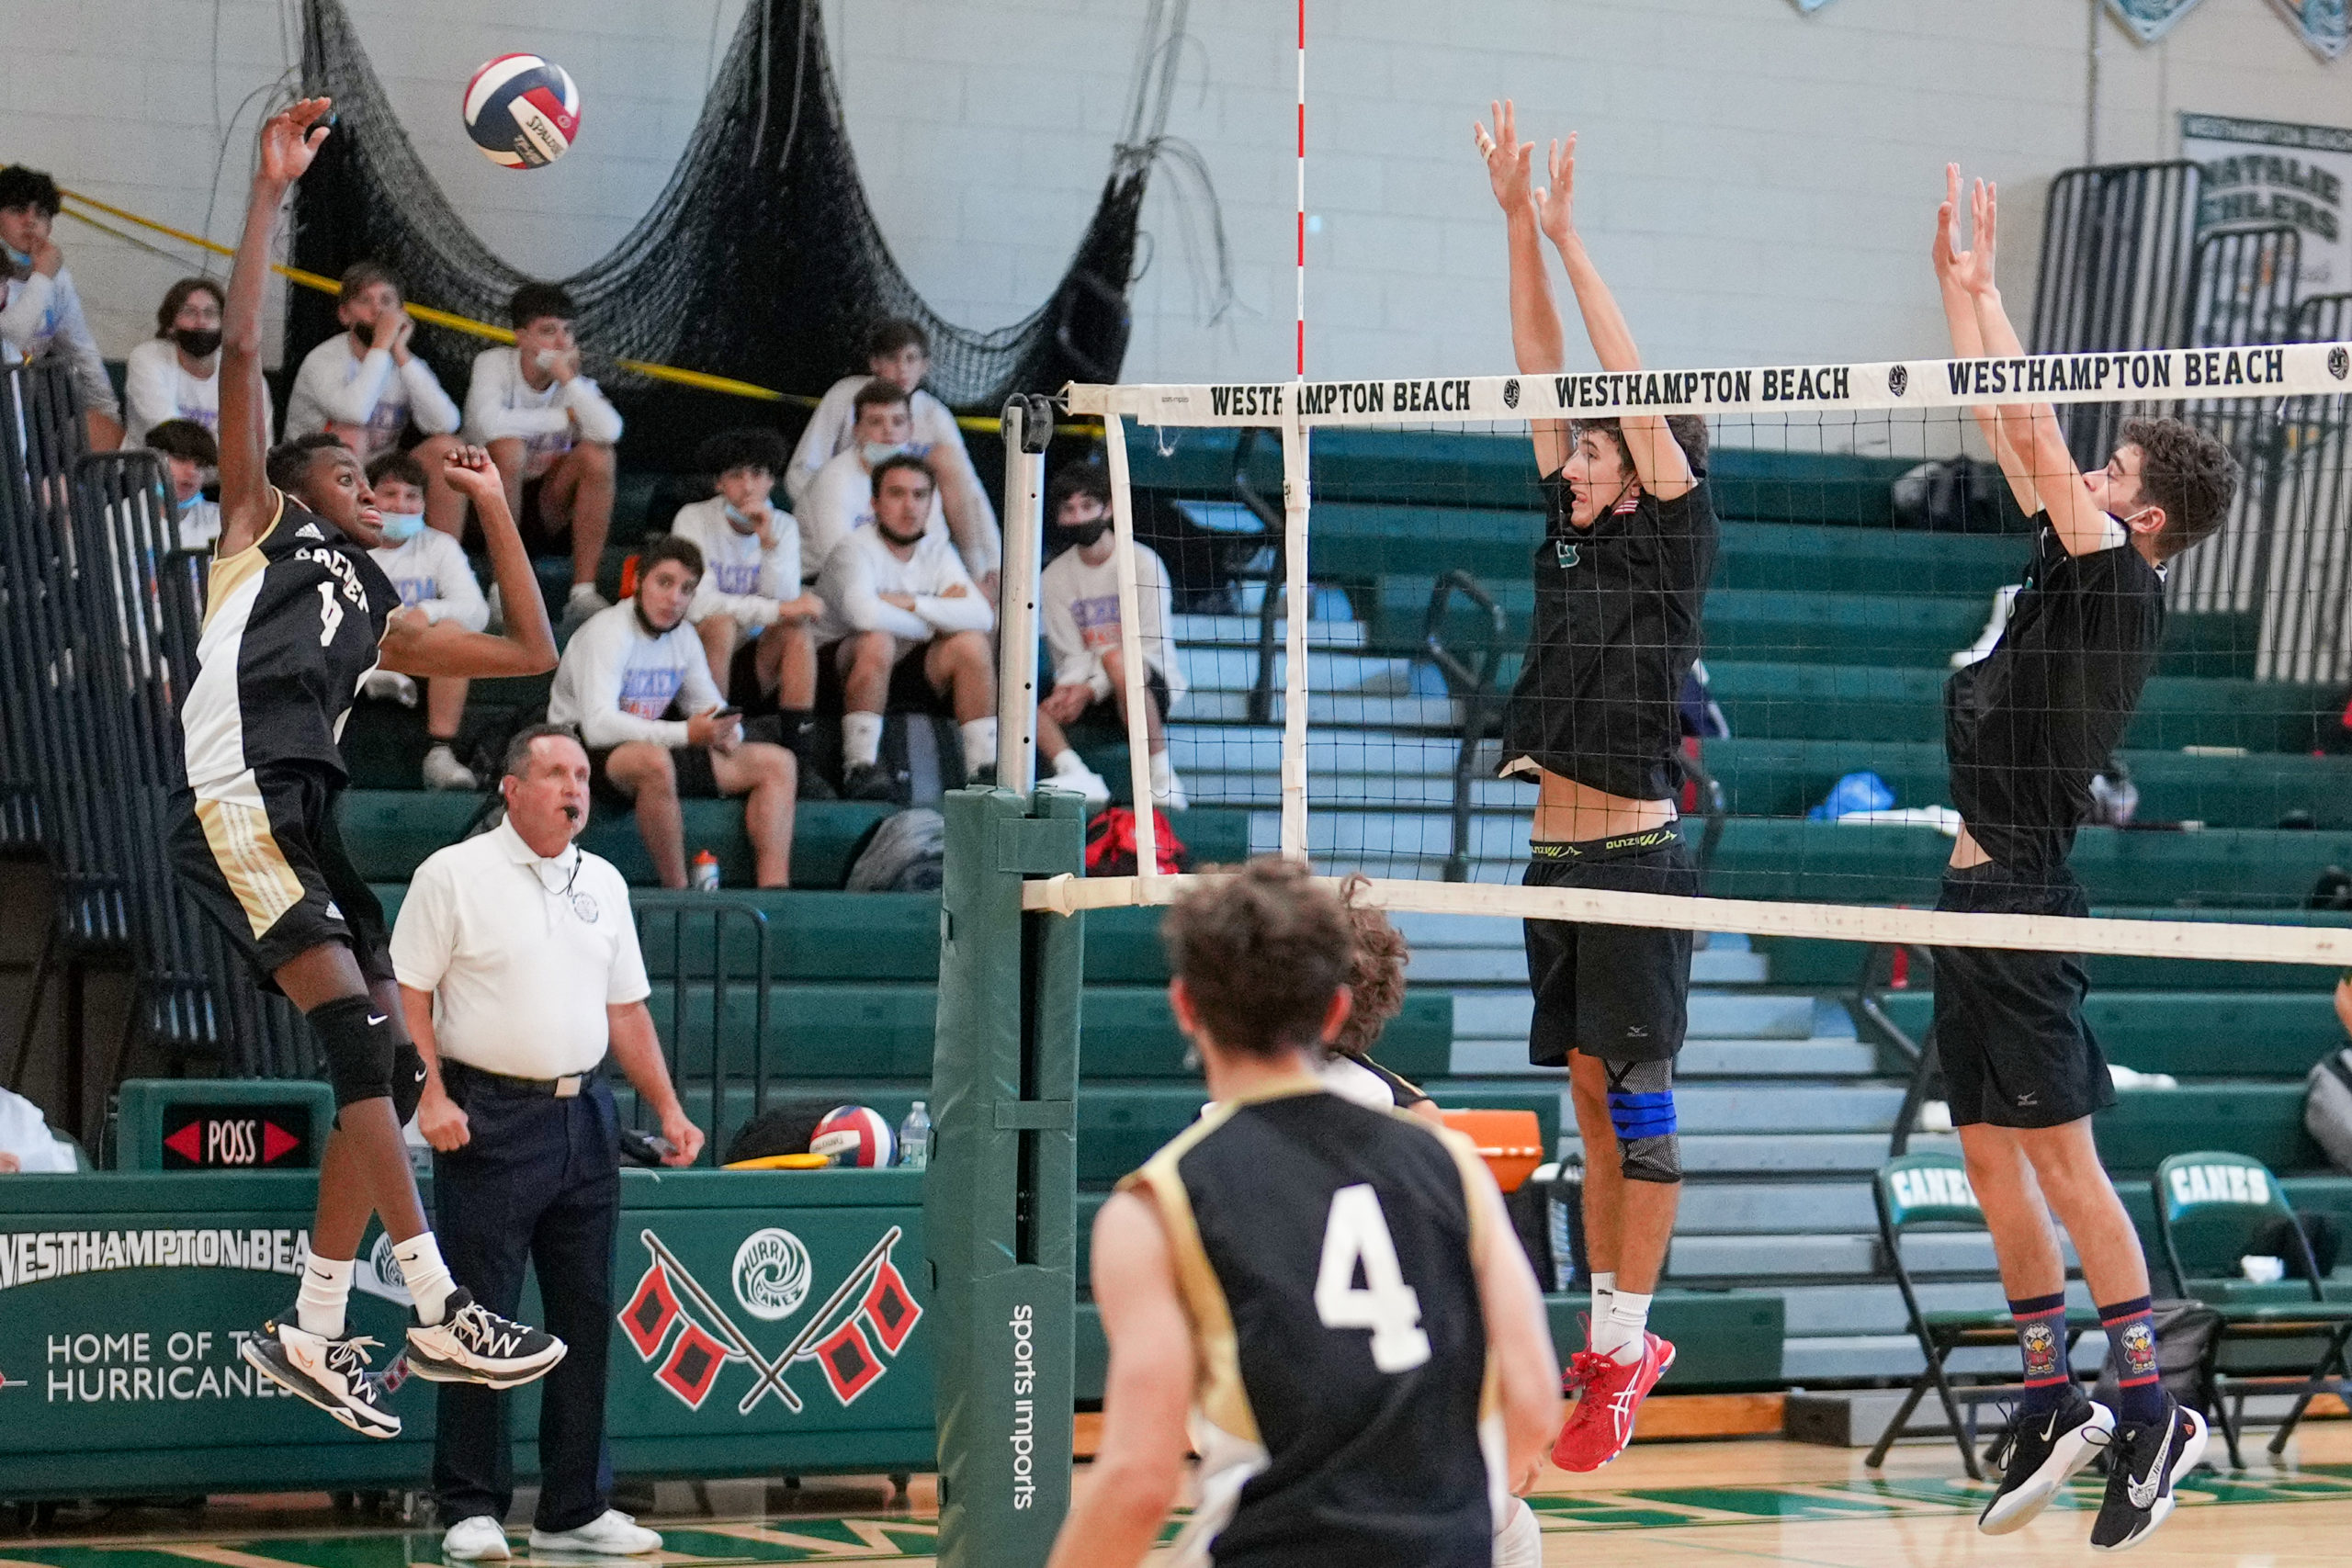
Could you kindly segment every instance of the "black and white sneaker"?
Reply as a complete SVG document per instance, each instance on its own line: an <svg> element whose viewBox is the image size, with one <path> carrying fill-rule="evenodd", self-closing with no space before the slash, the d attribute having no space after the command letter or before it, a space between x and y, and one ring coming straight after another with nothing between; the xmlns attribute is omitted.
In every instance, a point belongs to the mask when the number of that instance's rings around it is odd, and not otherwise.
<svg viewBox="0 0 2352 1568"><path fill-rule="evenodd" d="M442 1321L436 1325L413 1324L407 1331L406 1360L412 1374L430 1382L474 1384L505 1390L527 1383L546 1374L565 1356L565 1342L536 1327L510 1320L480 1305L461 1288L452 1292L446 1302Z"/></svg>
<svg viewBox="0 0 2352 1568"><path fill-rule="evenodd" d="M2003 1472L1999 1486L1979 1517L1979 1531L1996 1536L2018 1530L2038 1516L2066 1480L2088 1463L2110 1440L2116 1420L2111 1411L2073 1387L2064 1404L2040 1416L2021 1408L2015 1413L1999 1446Z"/></svg>
<svg viewBox="0 0 2352 1568"><path fill-rule="evenodd" d="M900 798L899 784L892 771L877 763L865 764L853 763L845 769L842 794L843 798L854 801L895 802Z"/></svg>
<svg viewBox="0 0 2352 1568"><path fill-rule="evenodd" d="M328 1414L352 1430L372 1438L391 1439L401 1431L401 1419L386 1406L389 1392L369 1368L368 1349L379 1342L353 1335L333 1339L303 1330L293 1323L271 1320L239 1346L241 1358L264 1377Z"/></svg>
<svg viewBox="0 0 2352 1568"><path fill-rule="evenodd" d="M2127 1551L2145 1540L2171 1513L2176 1506L2175 1484L2200 1461L2209 1438L2205 1418L2165 1393L2165 1419L2155 1424L2120 1427L2113 1437L2106 1494L2090 1538L2095 1551Z"/></svg>

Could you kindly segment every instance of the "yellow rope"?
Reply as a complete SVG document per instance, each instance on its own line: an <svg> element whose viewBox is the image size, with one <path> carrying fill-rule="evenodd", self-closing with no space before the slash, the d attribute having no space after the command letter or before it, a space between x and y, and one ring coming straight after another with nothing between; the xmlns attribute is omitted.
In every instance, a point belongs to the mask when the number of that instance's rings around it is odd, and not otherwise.
<svg viewBox="0 0 2352 1568"><path fill-rule="evenodd" d="M724 376L633 359L616 358L612 362L627 370L657 380L759 400L786 402L809 409L820 400L808 395L786 393ZM235 253L229 247L75 191L60 190L65 198L214 254L232 258ZM404 308L417 321L510 345L516 340L512 330L410 301ZM298 267L273 264L272 270L300 286L330 295L341 292L338 281ZM1001 433L1002 422L997 417L956 415L956 423L963 429L989 434ZM70 209L65 215L131 244L141 243ZM1095 424L1064 427L1064 434L1092 434Z"/></svg>

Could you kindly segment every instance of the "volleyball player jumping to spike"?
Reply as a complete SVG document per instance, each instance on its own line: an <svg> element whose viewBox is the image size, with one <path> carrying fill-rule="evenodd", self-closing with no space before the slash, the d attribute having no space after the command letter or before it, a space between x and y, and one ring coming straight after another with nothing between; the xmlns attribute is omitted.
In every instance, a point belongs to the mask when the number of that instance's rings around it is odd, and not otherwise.
<svg viewBox="0 0 2352 1568"><path fill-rule="evenodd" d="M1533 423L1531 431L1546 503L1546 535L1534 554L1535 614L1522 669L1507 711L1501 772L1539 780L1526 884L1686 896L1701 891L1675 824L1682 773L1677 695L1700 650L1700 612L1719 533L1705 477L1707 429L1698 417L1629 414L1618 419ZM1589 1348L1573 1357L1566 1387L1579 1397L1554 1450L1561 1468L1587 1472L1617 1457L1631 1438L1636 1408L1673 1361L1674 1348L1645 1326L1675 1222L1681 1179L1671 1074L1686 1032L1691 943L1688 931L1528 919L1525 936L1534 1008L1529 1055L1535 1066L1566 1066L1587 1163L1583 1202L1593 1275ZM1604 371L1638 371L1641 358L1627 325L1572 222L1576 137L1550 146L1548 189L1532 185L1532 145L1517 141L1513 105L1495 104L1496 131L1477 125L1475 137L1508 224L1511 328L1519 370L1540 375L1565 367L1563 332L1539 240L1548 237L1563 261L1592 346Z"/></svg>
<svg viewBox="0 0 2352 1568"><path fill-rule="evenodd" d="M513 1387L542 1376L566 1351L561 1340L485 1310L452 1281L424 1217L401 1131L423 1089L425 1069L404 1028L381 909L342 846L333 810L347 776L337 741L361 678L378 666L416 676L532 675L554 668L557 651L534 575L505 505L499 473L481 447L458 448L446 472L481 520L505 607L506 634L493 637L401 608L398 593L368 552L380 541L380 523L357 457L333 436L312 435L267 448L261 320L271 234L282 200L328 135L326 98L299 102L267 121L224 310L220 420L220 535L210 569L197 671L181 707L187 786L175 803L173 855L186 887L275 988L302 1010L320 1046L339 1109L321 1164L317 1209L295 1310L241 1343L242 1356L276 1382L368 1437L396 1437L401 1427L345 1316L356 1251L371 1214L380 1215L417 1313L404 1347L411 1369L428 1380Z"/></svg>
<svg viewBox="0 0 2352 1568"><path fill-rule="evenodd" d="M1970 1176L1992 1235L2024 1358L2024 1393L2007 1433L2003 1481L1979 1519L1986 1534L2019 1529L2101 1446L2112 1449L2109 1482L2090 1542L2110 1551L2136 1545L2173 1511L2173 1483L2197 1462L2207 1442L2205 1422L2161 1387L2145 1260L2134 1227L2098 1158L2090 1117L2114 1100L2106 1061L2082 1016L2086 974L2073 954L1953 947L1936 951L1933 1035ZM2103 469L2078 471L2051 404L2002 405L1992 445L2010 483L2040 525L2033 558L2002 637L1988 658L1952 675L1944 696L1952 799L1965 822L1944 877L1938 909L2018 915L2086 916L2088 903L2066 860L2091 802L2090 783L2121 738L2154 664L2164 630L2165 564L2220 527L2235 490L2235 463L2216 439L2176 419L2132 419ZM1933 259L1959 355L2023 354L1995 283L1996 189L1979 179L1971 195L1974 249L1958 249L1959 170L1952 165L1939 216ZM2064 1268L2052 1211L2074 1243L2119 1370L2120 1408L2112 1413L2083 1394L2065 1359Z"/></svg>

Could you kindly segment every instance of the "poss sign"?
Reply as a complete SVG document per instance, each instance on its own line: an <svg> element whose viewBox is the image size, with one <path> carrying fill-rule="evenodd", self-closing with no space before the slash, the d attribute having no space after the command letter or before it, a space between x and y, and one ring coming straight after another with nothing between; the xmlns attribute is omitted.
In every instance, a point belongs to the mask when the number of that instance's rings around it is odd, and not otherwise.
<svg viewBox="0 0 2352 1568"><path fill-rule="evenodd" d="M162 1169L309 1169L317 1164L311 1105L300 1102L271 1104L173 1104L165 1106L162 1119Z"/></svg>

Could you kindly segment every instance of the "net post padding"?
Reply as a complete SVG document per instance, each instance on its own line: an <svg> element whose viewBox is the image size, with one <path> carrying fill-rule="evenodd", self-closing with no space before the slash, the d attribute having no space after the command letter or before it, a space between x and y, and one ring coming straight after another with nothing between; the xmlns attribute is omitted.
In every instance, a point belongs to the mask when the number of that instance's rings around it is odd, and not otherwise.
<svg viewBox="0 0 2352 1568"><path fill-rule="evenodd" d="M1158 818L1150 787L1145 703L1148 700L1140 632L1138 593L1136 571L1136 533L1124 423L1114 413L1105 418L1105 449L1115 544L1114 557L1121 618L1121 645L1126 698L1130 781L1134 808L1137 875L1148 880L1159 878L1157 836Z"/></svg>
<svg viewBox="0 0 2352 1568"><path fill-rule="evenodd" d="M1935 947L1962 947L2294 964L2352 966L2352 928L2127 919L2010 915L1867 906L1694 897L1590 889L1370 879L1358 884L1357 902L1388 910L1541 919L1662 929ZM1054 877L1023 886L1023 908L1070 916L1088 909L1170 903L1204 877L1190 874L1155 879ZM1336 892L1344 879L1323 878Z"/></svg>

